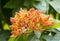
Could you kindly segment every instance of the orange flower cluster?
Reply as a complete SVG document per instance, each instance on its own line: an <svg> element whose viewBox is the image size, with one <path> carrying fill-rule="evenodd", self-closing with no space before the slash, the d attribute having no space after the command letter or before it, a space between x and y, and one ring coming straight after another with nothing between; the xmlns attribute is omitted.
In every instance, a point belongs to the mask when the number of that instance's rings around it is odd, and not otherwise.
<svg viewBox="0 0 60 41"><path fill-rule="evenodd" d="M11 37L16 37L24 32L25 29L34 31L38 29L39 29L43 28L39 26L41 26L48 27L54 24L53 23L53 22L49 20L49 15L45 15L43 12L36 10L33 8L32 7L29 11L25 10L24 10L21 8L19 12L16 12L16 14L14 18L10 18L10 20L12 24L10 27L11 27L12 33Z"/></svg>

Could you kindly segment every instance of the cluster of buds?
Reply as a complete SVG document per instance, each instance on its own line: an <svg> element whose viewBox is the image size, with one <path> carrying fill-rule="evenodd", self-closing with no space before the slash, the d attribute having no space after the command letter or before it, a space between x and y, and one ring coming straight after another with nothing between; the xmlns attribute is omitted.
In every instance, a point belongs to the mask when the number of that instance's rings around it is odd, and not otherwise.
<svg viewBox="0 0 60 41"><path fill-rule="evenodd" d="M12 24L10 27L11 27L12 32L10 33L12 33L11 37L16 37L21 34L22 34L25 29L27 29L27 32L29 30L36 31L38 28L40 30L48 27L53 25L53 22L49 20L49 15L45 15L43 12L36 10L33 8L32 7L29 11L25 10L23 10L22 7L18 13L17 11L15 17L11 18L10 19L10 20ZM43 26L43 27L42 28L42 26Z"/></svg>

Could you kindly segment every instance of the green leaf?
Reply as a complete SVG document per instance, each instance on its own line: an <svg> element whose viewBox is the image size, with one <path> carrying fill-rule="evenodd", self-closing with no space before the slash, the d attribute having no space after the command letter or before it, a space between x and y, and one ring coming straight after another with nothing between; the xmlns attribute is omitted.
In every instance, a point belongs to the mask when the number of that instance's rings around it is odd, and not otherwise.
<svg viewBox="0 0 60 41"><path fill-rule="evenodd" d="M56 36L45 35L42 37L48 41L60 41L60 32L58 32L54 35Z"/></svg>
<svg viewBox="0 0 60 41"><path fill-rule="evenodd" d="M31 41L41 41L35 37L37 36L33 36L31 39Z"/></svg>
<svg viewBox="0 0 60 41"><path fill-rule="evenodd" d="M41 0L25 0L24 2L24 6L28 9L34 7L35 3L36 4Z"/></svg>
<svg viewBox="0 0 60 41"><path fill-rule="evenodd" d="M58 20L54 20L54 25L51 27L55 28L59 28L60 26L60 21Z"/></svg>
<svg viewBox="0 0 60 41"><path fill-rule="evenodd" d="M15 8L16 6L16 2L14 0L10 0L9 3L8 1L4 7L5 8Z"/></svg>
<svg viewBox="0 0 60 41"><path fill-rule="evenodd" d="M23 36L19 36L14 40L17 41L21 41L19 40L23 41Z"/></svg>
<svg viewBox="0 0 60 41"><path fill-rule="evenodd" d="M46 31L51 32L55 32L56 33L57 32L55 28L50 28L50 29Z"/></svg>
<svg viewBox="0 0 60 41"><path fill-rule="evenodd" d="M60 32L57 32L57 33L54 37L52 41L60 41Z"/></svg>
<svg viewBox="0 0 60 41"><path fill-rule="evenodd" d="M58 30L59 31L60 31L60 27L56 29Z"/></svg>
<svg viewBox="0 0 60 41"><path fill-rule="evenodd" d="M28 36L27 40L28 39L27 41L39 41L41 40L37 38L34 32L33 32Z"/></svg>
<svg viewBox="0 0 60 41"><path fill-rule="evenodd" d="M21 0L11 0L7 2L4 6L4 8L8 8L13 9L12 12L12 16L16 15L15 14L16 11L17 13L20 9L21 8L25 7L23 5L23 1Z"/></svg>
<svg viewBox="0 0 60 41"><path fill-rule="evenodd" d="M52 0L47 0L48 3L59 13L60 13L60 0L54 0L50 1Z"/></svg>
<svg viewBox="0 0 60 41"><path fill-rule="evenodd" d="M16 39L14 38L9 38L9 40L7 41L14 41Z"/></svg>
<svg viewBox="0 0 60 41"><path fill-rule="evenodd" d="M44 35L43 38L48 41L50 41L54 38L53 37L48 35Z"/></svg>
<svg viewBox="0 0 60 41"><path fill-rule="evenodd" d="M50 18L51 21L53 21L54 25L50 27L55 28L59 28L60 26L60 20L55 20L57 19Z"/></svg>
<svg viewBox="0 0 60 41"><path fill-rule="evenodd" d="M32 40L30 39L35 35L33 34L35 33L31 32L28 37L27 40L28 41Z"/></svg>
<svg viewBox="0 0 60 41"><path fill-rule="evenodd" d="M21 3L23 2L20 0L11 0L5 4L4 8L9 8L14 9L19 7L23 5Z"/></svg>
<svg viewBox="0 0 60 41"><path fill-rule="evenodd" d="M40 2L36 5L35 6L37 9L42 11L47 12L49 8L48 4L46 0L40 0Z"/></svg>
<svg viewBox="0 0 60 41"><path fill-rule="evenodd" d="M16 38L14 41L27 41L27 36L26 36L22 34L23 35L21 35L17 37Z"/></svg>
<svg viewBox="0 0 60 41"><path fill-rule="evenodd" d="M41 32L38 30L34 32L37 38L39 39L41 35Z"/></svg>
<svg viewBox="0 0 60 41"><path fill-rule="evenodd" d="M0 41L7 41L10 36L10 31L8 30L4 31L0 31Z"/></svg>

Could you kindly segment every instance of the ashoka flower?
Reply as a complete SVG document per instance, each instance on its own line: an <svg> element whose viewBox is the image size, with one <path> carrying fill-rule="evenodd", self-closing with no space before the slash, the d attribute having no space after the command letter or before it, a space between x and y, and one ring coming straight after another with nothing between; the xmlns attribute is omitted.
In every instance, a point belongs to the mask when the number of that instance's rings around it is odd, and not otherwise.
<svg viewBox="0 0 60 41"><path fill-rule="evenodd" d="M45 28L53 25L53 23L50 19L49 21L49 15L45 15L43 12L36 10L33 8L32 7L29 11L25 10L23 10L22 7L18 13L17 11L15 17L12 18L11 16L10 20L12 24L10 27L11 27L12 32L10 33L12 33L11 37L16 37L21 34L24 33L25 28L28 32L28 30L36 31L38 28L41 32L42 30L42 28ZM41 27L42 25L43 27Z"/></svg>

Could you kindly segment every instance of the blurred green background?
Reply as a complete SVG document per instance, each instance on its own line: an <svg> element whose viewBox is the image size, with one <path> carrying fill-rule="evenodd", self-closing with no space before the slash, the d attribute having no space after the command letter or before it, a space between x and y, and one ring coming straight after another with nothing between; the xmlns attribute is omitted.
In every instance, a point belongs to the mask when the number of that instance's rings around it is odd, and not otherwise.
<svg viewBox="0 0 60 41"><path fill-rule="evenodd" d="M9 25L11 25L10 21L10 17L13 17L15 14L16 11L17 13L20 9L21 8L29 10L31 8L35 8L35 9L43 11L45 14L48 14L55 19L60 20L60 0L0 0L0 41L8 41L9 38L11 34L10 33L11 31Z"/></svg>

